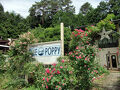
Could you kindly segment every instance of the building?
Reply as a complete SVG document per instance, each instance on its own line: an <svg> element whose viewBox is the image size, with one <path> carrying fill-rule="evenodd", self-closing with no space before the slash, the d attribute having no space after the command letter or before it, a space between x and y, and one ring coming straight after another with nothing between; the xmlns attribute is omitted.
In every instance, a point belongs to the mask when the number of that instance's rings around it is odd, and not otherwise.
<svg viewBox="0 0 120 90"><path fill-rule="evenodd" d="M3 53L7 51L8 49L9 51L9 45L8 47L9 40L4 40L0 39L0 51L4 52Z"/></svg>
<svg viewBox="0 0 120 90"><path fill-rule="evenodd" d="M98 40L98 47L103 49L99 52L98 53L99 60L98 60L100 64L100 65L108 67L106 68L109 69L116 70L120 69L120 38L117 38L117 39L109 35L110 37L109 41L108 39L105 39L99 42ZM116 27L116 31L114 32L120 32L120 19L118 20L113 20L114 24L115 22ZM117 35L120 37L120 34Z"/></svg>

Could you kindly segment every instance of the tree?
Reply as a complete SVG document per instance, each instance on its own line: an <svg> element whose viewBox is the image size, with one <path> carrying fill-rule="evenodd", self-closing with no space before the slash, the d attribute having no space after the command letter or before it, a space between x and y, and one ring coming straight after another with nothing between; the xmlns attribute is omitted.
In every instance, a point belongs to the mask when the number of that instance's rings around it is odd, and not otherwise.
<svg viewBox="0 0 120 90"><path fill-rule="evenodd" d="M1 3L0 4L0 23L4 21L4 9Z"/></svg>
<svg viewBox="0 0 120 90"><path fill-rule="evenodd" d="M1 24L0 22L0 36L4 37L3 38L3 39L10 38L17 38L21 33L25 32L30 28L29 25L25 19L23 18L18 14L18 15L12 12L13 13L6 12L2 14L4 14L5 15L1 18L2 22Z"/></svg>
<svg viewBox="0 0 120 90"><path fill-rule="evenodd" d="M109 6L109 11L110 13L114 13L114 15L117 15L115 16L120 17L120 0L109 0L108 4Z"/></svg>
<svg viewBox="0 0 120 90"><path fill-rule="evenodd" d="M5 11L4 10L4 9L1 3L0 4L0 13Z"/></svg>
<svg viewBox="0 0 120 90"><path fill-rule="evenodd" d="M94 9L87 13L86 16L87 20L89 24L94 24L98 23L98 22L106 17L108 13L108 7L107 2L101 1L97 7L97 8Z"/></svg>
<svg viewBox="0 0 120 90"><path fill-rule="evenodd" d="M76 25L77 27L85 25L87 25L87 21L85 16L81 13L77 14L79 15L76 15Z"/></svg>
<svg viewBox="0 0 120 90"><path fill-rule="evenodd" d="M83 13L81 14L85 15L90 11L93 9L90 3L88 2L87 2L83 4L80 9L79 13Z"/></svg>
<svg viewBox="0 0 120 90"><path fill-rule="evenodd" d="M54 26L58 25L62 22L63 22L65 27L70 27L74 25L75 25L75 19L76 21L75 15L71 12L64 12L60 11L58 12L53 16L52 25Z"/></svg>
<svg viewBox="0 0 120 90"><path fill-rule="evenodd" d="M40 2L36 2L30 9L29 11L30 13L31 22L32 24L34 21L35 25L34 27L39 25L37 24L40 24L44 27L49 27L52 22L53 14L54 16L57 12L61 10L61 11L66 12L73 12L74 14L74 7L70 4L72 3L71 0L41 0Z"/></svg>

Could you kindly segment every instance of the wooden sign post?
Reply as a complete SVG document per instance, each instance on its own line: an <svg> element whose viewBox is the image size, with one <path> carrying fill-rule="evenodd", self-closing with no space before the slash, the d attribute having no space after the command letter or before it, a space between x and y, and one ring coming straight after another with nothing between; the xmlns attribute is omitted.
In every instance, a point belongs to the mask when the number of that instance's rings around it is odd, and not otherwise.
<svg viewBox="0 0 120 90"><path fill-rule="evenodd" d="M64 56L64 24L62 22L60 26L61 28L61 49L62 47L61 52L61 56Z"/></svg>

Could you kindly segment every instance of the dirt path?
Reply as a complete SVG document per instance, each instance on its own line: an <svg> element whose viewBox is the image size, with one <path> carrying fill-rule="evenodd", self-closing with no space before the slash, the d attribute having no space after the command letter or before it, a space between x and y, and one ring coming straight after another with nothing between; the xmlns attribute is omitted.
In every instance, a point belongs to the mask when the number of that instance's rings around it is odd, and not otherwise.
<svg viewBox="0 0 120 90"><path fill-rule="evenodd" d="M120 90L120 71L110 71L110 74L108 76L104 76L104 77L98 80L95 80L94 83L95 84L93 89L91 90Z"/></svg>

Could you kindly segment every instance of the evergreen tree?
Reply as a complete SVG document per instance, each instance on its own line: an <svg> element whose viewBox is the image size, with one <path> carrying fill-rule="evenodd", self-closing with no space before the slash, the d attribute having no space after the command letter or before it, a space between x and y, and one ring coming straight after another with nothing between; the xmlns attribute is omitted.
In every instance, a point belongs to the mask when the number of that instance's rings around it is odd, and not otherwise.
<svg viewBox="0 0 120 90"><path fill-rule="evenodd" d="M51 25L53 17L58 11L67 12L73 12L74 14L74 7L70 4L72 3L71 0L41 0L40 2L36 2L30 9L29 11L30 13L29 19L27 20L29 20L32 27L40 26L39 25L40 23L42 27L49 27Z"/></svg>

